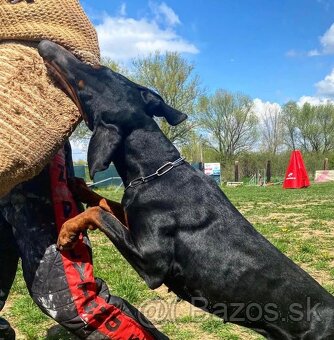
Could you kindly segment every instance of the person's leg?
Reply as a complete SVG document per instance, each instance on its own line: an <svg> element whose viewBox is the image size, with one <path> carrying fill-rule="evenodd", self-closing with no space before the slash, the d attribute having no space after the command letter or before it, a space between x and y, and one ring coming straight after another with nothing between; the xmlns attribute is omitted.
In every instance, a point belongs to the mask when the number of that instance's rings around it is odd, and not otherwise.
<svg viewBox="0 0 334 340"><path fill-rule="evenodd" d="M11 287L15 277L19 258L15 241L12 232L11 226L6 222L1 214L1 199L0 202L0 269L0 311L3 309Z"/></svg>
<svg viewBox="0 0 334 340"><path fill-rule="evenodd" d="M146 328L149 329L151 334L153 335L154 339L169 339L159 331L158 331L148 319L137 309L127 301L117 296L110 294L109 289L107 285L104 281L100 279L96 279L97 287L98 294L106 301L110 304L118 308L131 318L142 325Z"/></svg>
<svg viewBox="0 0 334 340"><path fill-rule="evenodd" d="M1 317L0 318L0 340L15 340L16 336L14 329L11 327L8 321Z"/></svg>
<svg viewBox="0 0 334 340"><path fill-rule="evenodd" d="M18 254L15 242L10 225L6 222L1 214L1 199L0 202L0 312L4 306L6 301L16 273L18 261ZM8 322L4 318L0 317L0 339L15 339L15 333Z"/></svg>
<svg viewBox="0 0 334 340"><path fill-rule="evenodd" d="M94 339L168 339L158 331L139 313L135 313L129 309L126 303L119 303L115 305L109 294L105 294L106 290L100 291L101 281L95 281L88 238L84 237L80 239L74 251L60 253L56 248L57 231L65 220L78 212L76 205L67 187L66 180L66 173L63 156L59 154L52 163L50 172L46 170L34 179L19 186L11 193L11 209L6 209L6 219L12 225L22 260L23 273L30 293L33 299L45 313L81 338Z"/></svg>

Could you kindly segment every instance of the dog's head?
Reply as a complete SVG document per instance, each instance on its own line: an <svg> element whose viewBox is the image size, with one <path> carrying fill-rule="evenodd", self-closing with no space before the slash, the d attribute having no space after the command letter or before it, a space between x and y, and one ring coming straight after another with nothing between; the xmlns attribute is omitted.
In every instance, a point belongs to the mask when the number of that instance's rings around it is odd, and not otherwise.
<svg viewBox="0 0 334 340"><path fill-rule="evenodd" d="M42 41L38 48L40 54L48 66L51 72L76 104L88 126L93 132L88 151L88 164L91 176L94 176L95 172L105 170L113 159L115 152L125 136L131 131L149 124L153 116L164 117L170 125L177 125L186 119L187 115L167 105L161 97L156 93L131 81L125 77L103 66L93 67L81 62L69 52L60 46L49 41Z"/></svg>

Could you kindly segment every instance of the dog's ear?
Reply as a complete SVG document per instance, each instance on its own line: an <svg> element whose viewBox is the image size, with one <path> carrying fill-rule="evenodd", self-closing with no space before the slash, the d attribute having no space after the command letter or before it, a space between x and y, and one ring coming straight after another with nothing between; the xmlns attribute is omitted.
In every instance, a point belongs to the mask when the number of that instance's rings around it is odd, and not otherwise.
<svg viewBox="0 0 334 340"><path fill-rule="evenodd" d="M163 102L161 104L162 112L161 110L162 115L161 116L165 117L167 121L170 125L175 126L187 119L187 115L175 109Z"/></svg>
<svg viewBox="0 0 334 340"><path fill-rule="evenodd" d="M121 137L119 133L117 127L111 124L106 124L100 123L95 129L89 143L88 150L88 156L87 156L89 171L92 180L96 172L102 171L107 169L111 162L114 156L115 151L117 148L121 141Z"/></svg>
<svg viewBox="0 0 334 340"><path fill-rule="evenodd" d="M147 113L151 116L164 117L170 125L174 126L179 124L187 119L187 115L178 110L177 110L166 104L162 98L157 94L150 90L146 89L141 91L141 95L143 100L146 105L146 109Z"/></svg>

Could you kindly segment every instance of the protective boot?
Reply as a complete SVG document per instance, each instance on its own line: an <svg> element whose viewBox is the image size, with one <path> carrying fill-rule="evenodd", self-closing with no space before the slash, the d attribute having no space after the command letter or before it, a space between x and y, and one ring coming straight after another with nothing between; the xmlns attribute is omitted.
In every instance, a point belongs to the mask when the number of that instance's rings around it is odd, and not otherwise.
<svg viewBox="0 0 334 340"><path fill-rule="evenodd" d="M0 317L0 340L15 340L16 336L15 337L15 332L14 330L6 320Z"/></svg>

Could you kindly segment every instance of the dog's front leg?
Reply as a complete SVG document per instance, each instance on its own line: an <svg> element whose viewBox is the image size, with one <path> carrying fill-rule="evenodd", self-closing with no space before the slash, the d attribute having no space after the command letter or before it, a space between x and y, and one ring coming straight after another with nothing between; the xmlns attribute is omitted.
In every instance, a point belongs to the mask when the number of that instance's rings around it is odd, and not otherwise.
<svg viewBox="0 0 334 340"><path fill-rule="evenodd" d="M57 246L60 250L67 249L71 249L74 247L80 233L81 233L89 229L90 230L100 229L106 233L103 229L103 224L105 223L103 220L103 215L108 215L112 216L111 222L116 221L121 225L123 230L129 230L122 223L125 218L123 210L117 215L113 210L113 206L109 205L106 199L102 198L99 202L99 205L91 207L86 210L73 218L70 219L64 223L58 236ZM121 235L125 237L127 235Z"/></svg>
<svg viewBox="0 0 334 340"><path fill-rule="evenodd" d="M58 236L57 245L58 249L63 250L73 249L77 241L80 233L85 231L89 229L94 230L99 227L99 219L95 217L99 215L100 210L103 210L99 207L91 207L78 215L70 219L64 223Z"/></svg>
<svg viewBox="0 0 334 340"><path fill-rule="evenodd" d="M118 220L125 224L127 223L123 208L121 204L107 199L98 194L89 188L84 180L80 178L75 177L68 179L68 185L73 195L77 200L87 204L89 208L90 207L99 206L107 211L111 212L112 214L116 216Z"/></svg>
<svg viewBox="0 0 334 340"><path fill-rule="evenodd" d="M92 230L99 229L111 240L120 252L146 282L150 288L154 289L161 285L163 276L160 270L154 266L154 259L149 259L143 255L141 251L137 248L132 239L129 229L120 222L115 216L105 209L101 207L91 207L82 213L64 223L58 237L57 247L61 250L71 249L74 247L80 233L88 229Z"/></svg>
<svg viewBox="0 0 334 340"><path fill-rule="evenodd" d="M106 211L102 211L101 216L102 222L99 228L112 242L124 257L144 280L151 289L158 288L163 282L167 271L169 267L168 262L169 258L164 249L160 247L159 243L154 241L150 243L148 239L147 244L142 248L136 245L131 234L131 225L129 229L125 226L114 216Z"/></svg>

